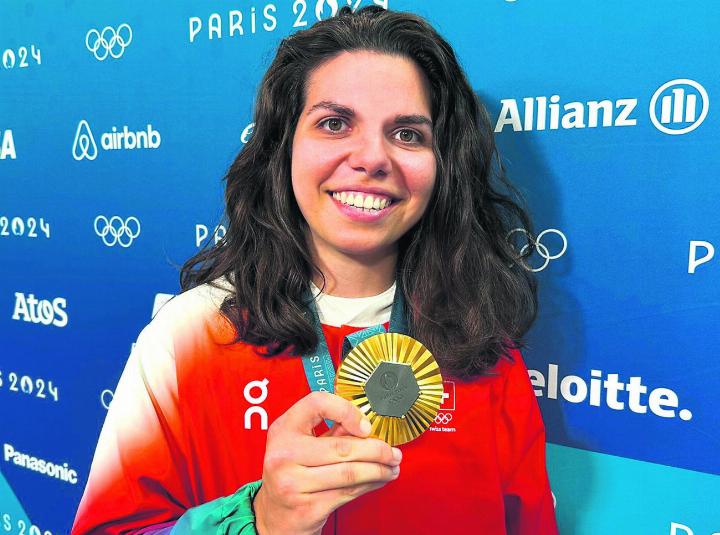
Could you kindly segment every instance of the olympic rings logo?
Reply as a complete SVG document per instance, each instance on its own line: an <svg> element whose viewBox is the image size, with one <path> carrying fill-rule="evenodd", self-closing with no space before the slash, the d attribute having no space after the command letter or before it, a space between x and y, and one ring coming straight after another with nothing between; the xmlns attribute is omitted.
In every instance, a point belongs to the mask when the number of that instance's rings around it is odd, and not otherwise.
<svg viewBox="0 0 720 535"><path fill-rule="evenodd" d="M438 413L435 418L434 420L436 424L440 424L445 425L452 421L453 415L449 413Z"/></svg>
<svg viewBox="0 0 720 535"><path fill-rule="evenodd" d="M517 228L510 231L506 238L508 242L513 234L518 232L523 233L527 237L528 241L519 251L520 260L524 267L530 271L537 272L544 270L548 266L550 261L559 258L564 255L567 249L568 243L566 236L560 230L554 229L547 229L543 231L534 239L524 228ZM559 252L554 254L550 254L549 247L541 242L542 238L549 233L557 234L562 241L562 246ZM534 268L527 264L522 258L530 246L533 247L544 260L540 267Z"/></svg>
<svg viewBox="0 0 720 535"><path fill-rule="evenodd" d="M98 215L94 221L94 228L97 235L102 238L103 242L106 246L111 247L117 244L125 248L129 247L135 239L139 236L141 229L140 222L135 216L131 216L124 220L119 216L113 216L109 219L102 215Z"/></svg>
<svg viewBox="0 0 720 535"><path fill-rule="evenodd" d="M133 35L131 27L126 23L122 23L116 30L110 26L106 26L101 32L96 29L92 29L87 32L85 41L87 49L92 52L97 60L102 61L106 59L108 55L116 59L120 58L123 54L126 47L130 45Z"/></svg>

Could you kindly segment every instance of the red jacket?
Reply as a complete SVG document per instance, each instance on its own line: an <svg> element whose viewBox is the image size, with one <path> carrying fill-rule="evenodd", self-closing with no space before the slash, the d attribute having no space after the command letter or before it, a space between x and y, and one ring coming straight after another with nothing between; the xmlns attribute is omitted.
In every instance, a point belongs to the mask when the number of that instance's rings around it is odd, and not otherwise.
<svg viewBox="0 0 720 535"><path fill-rule="evenodd" d="M217 311L223 295L202 286L174 298L142 332L120 380L101 435L72 533L130 534L151 526L170 525L187 509L235 492L241 485L261 478L268 425L310 391L298 356L261 357L249 344L229 344L233 330ZM520 352L515 352L512 361L499 361L493 376L466 382L444 375L447 396L434 426L417 439L400 447L404 453L400 478L343 506L329 518L322 535L369 535L412 534L555 535L557 530L545 463L545 435L540 413ZM328 346L337 366L344 336L358 328L324 326Z"/></svg>

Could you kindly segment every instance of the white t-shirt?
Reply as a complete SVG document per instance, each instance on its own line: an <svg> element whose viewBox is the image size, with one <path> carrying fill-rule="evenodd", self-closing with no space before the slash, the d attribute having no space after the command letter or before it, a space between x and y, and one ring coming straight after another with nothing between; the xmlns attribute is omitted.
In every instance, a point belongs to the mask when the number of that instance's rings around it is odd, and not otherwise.
<svg viewBox="0 0 720 535"><path fill-rule="evenodd" d="M311 282L311 289L316 300L319 319L322 324L337 327L343 325L358 327L367 327L385 323L390 320L392 305L396 288L396 283L386 290L376 296L350 298L334 296L323 293Z"/></svg>

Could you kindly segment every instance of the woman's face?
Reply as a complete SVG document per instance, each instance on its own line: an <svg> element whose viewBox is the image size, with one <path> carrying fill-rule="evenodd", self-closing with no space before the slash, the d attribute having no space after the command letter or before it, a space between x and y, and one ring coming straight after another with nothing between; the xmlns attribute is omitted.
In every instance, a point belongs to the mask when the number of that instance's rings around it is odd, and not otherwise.
<svg viewBox="0 0 720 535"><path fill-rule="evenodd" d="M294 195L310 230L310 235L317 254L341 254L356 257L376 258L395 253L398 240L420 219L427 207L435 183L436 163L433 151L430 98L427 82L421 70L410 59L367 51L344 52L317 67L308 78L305 104L298 121L293 141L291 169Z"/></svg>

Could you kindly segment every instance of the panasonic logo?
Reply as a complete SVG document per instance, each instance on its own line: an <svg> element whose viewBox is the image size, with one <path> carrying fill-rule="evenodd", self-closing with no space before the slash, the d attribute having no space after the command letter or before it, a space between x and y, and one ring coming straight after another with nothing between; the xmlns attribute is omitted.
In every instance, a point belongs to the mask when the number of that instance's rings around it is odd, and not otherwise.
<svg viewBox="0 0 720 535"><path fill-rule="evenodd" d="M11 444L4 443L3 449L4 453L4 460L15 465L38 473L45 476L61 480L75 485L78 481L77 472L69 467L68 463L58 464L24 453L15 450Z"/></svg>

